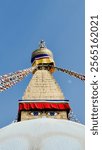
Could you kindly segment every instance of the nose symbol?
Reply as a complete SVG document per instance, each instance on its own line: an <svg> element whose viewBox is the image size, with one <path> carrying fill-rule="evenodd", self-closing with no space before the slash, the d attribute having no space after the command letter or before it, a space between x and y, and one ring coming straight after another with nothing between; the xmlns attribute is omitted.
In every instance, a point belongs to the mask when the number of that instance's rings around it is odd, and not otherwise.
<svg viewBox="0 0 102 150"><path fill-rule="evenodd" d="M42 116L42 118L46 118L46 116Z"/></svg>

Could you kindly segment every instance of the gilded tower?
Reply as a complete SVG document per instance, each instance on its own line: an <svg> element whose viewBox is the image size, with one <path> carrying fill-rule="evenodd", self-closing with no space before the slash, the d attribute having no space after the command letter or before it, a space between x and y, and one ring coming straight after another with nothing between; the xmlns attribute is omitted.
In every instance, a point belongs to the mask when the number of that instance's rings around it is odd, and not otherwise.
<svg viewBox="0 0 102 150"><path fill-rule="evenodd" d="M31 63L33 67L37 66L37 69L31 73L33 73L33 74L32 78L29 83L26 89L22 98L22 100L19 100L19 106L18 117L18 121L34 119L46 117L47 118L64 119L68 119L69 117L68 115L70 111L70 107L68 101L69 100L66 100L58 84L54 78L53 76L53 72L55 71L54 65L55 67L55 63L54 61L52 52L47 48L44 41L42 40L40 43L39 47L38 49L33 51L31 59Z"/></svg>

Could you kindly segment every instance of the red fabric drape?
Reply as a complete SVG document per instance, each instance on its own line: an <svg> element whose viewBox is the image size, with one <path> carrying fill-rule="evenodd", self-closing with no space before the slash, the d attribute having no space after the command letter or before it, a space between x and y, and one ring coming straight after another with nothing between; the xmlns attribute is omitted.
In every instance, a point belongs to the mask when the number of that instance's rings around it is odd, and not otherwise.
<svg viewBox="0 0 102 150"><path fill-rule="evenodd" d="M37 109L51 109L64 110L68 110L69 109L70 111L70 107L68 103L52 103L44 102L46 103L42 102L36 103L37 102L33 103L34 102L27 103L23 102L25 103L19 103L19 109L20 111L23 110Z"/></svg>

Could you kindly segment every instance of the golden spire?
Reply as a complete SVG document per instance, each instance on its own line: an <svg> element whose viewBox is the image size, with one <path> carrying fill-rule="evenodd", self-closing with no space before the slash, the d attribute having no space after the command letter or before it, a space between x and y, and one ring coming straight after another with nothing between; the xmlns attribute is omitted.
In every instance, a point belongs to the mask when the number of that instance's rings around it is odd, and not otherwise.
<svg viewBox="0 0 102 150"><path fill-rule="evenodd" d="M39 48L38 49L33 51L31 59L32 66L34 66L38 65L39 66L38 69L44 68L42 69L46 68L45 69L50 71L51 73L55 71L55 69L53 67L55 66L55 62L54 61L52 52L47 48L44 41L42 39L39 45Z"/></svg>

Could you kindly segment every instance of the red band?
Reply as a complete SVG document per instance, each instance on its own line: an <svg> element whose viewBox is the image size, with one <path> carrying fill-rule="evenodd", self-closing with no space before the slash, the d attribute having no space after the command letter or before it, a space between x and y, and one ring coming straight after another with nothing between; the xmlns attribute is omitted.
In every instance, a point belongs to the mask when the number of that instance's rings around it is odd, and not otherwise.
<svg viewBox="0 0 102 150"><path fill-rule="evenodd" d="M29 102L31 103L19 103L19 109L20 111L23 110L39 109L42 109L40 110L44 109L48 109L52 110L50 109L61 110L70 110L71 109L68 103L49 103L45 102L47 103L42 102L40 103L41 102L38 103L34 102L36 103Z"/></svg>

